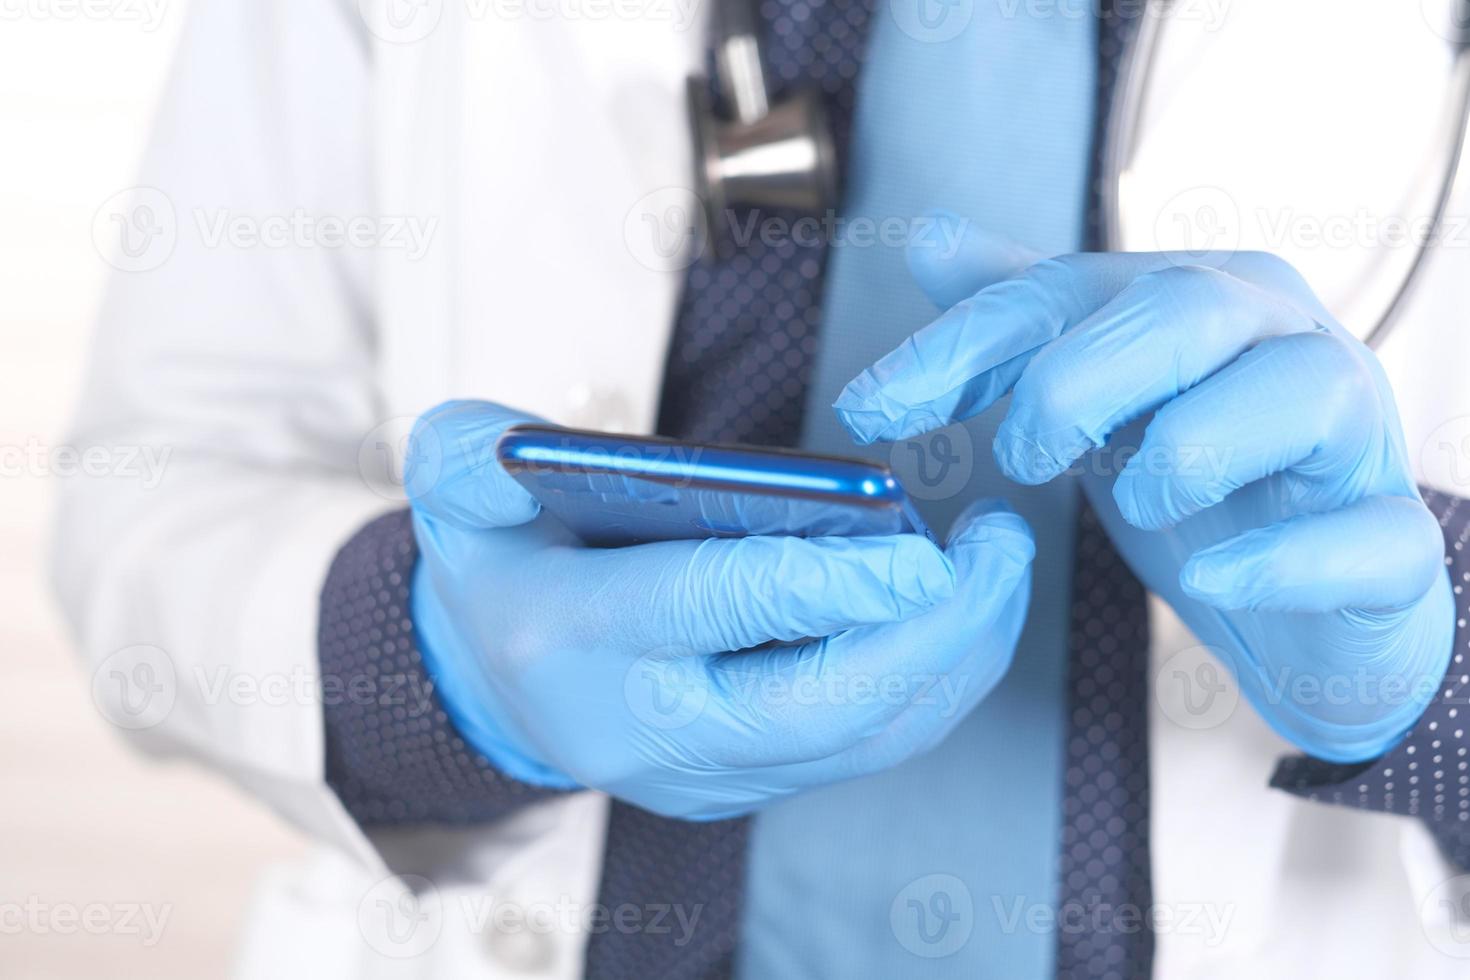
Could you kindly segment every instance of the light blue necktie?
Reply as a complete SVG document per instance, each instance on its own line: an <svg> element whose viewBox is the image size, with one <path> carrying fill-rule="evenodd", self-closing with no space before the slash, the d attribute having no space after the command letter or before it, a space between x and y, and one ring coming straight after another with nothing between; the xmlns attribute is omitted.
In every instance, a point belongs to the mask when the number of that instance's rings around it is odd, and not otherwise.
<svg viewBox="0 0 1470 980"><path fill-rule="evenodd" d="M1005 495L1035 528L1038 544L1032 610L1013 669L1005 682L938 750L886 773L804 795L758 815L752 833L738 974L751 980L790 977L1046 977L1052 975L1056 938L1049 929L1027 930L1028 912L1055 908L1066 728L1067 605L1076 518L1075 490L1068 481L1029 490L1002 481L991 462L990 444L1004 406L969 423L950 443L874 448L870 454L896 462L905 483L922 491L948 458L969 453L975 472L952 496L921 503L927 519L941 533L964 505L979 496ZM844 209L829 259L820 350L806 413L804 446L820 451L856 453L829 408L845 381L931 319L936 312L909 279L902 246L870 241L853 219L911 219L939 206L1046 253L1076 250L1082 241L1094 103L1096 24L1085 6L1045 5L1042 17L1018 0L878 0L859 88Z"/></svg>

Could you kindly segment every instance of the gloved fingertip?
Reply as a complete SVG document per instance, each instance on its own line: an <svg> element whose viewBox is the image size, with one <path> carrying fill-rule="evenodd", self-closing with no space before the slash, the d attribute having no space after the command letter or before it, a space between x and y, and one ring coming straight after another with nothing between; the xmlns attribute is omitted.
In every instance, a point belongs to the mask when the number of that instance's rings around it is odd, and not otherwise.
<svg viewBox="0 0 1470 980"><path fill-rule="evenodd" d="M514 526L532 521L540 512L540 503L500 466L495 448L502 434L515 424L537 420L492 403L466 400L450 400L427 411L415 423L406 448L404 463L404 488L413 510L466 529Z"/></svg>
<svg viewBox="0 0 1470 980"><path fill-rule="evenodd" d="M1002 519L1008 516L1018 519L1024 525L1024 520L1003 497L985 497L976 499L967 505L953 521L951 536L959 532L961 528L989 518Z"/></svg>
<svg viewBox="0 0 1470 980"><path fill-rule="evenodd" d="M861 538L791 539L785 547L805 552L815 547L822 552L810 577L822 602L837 602L846 612L847 622L879 623L910 618L948 599L955 593L958 573L949 556L922 535L909 533Z"/></svg>
<svg viewBox="0 0 1470 980"><path fill-rule="evenodd" d="M943 426L930 423L931 413L915 411L890 397L869 368L854 378L847 384L834 402L832 407L839 421L858 445L867 445L877 441L893 441Z"/></svg>
<svg viewBox="0 0 1470 980"><path fill-rule="evenodd" d="M915 607L926 608L948 599L955 593L957 572L952 560L941 550L926 539L918 535L902 535L897 543L899 565L910 569L910 575L901 588L902 598Z"/></svg>
<svg viewBox="0 0 1470 980"><path fill-rule="evenodd" d="M998 547L1020 565L1030 564L1035 555L1034 533L1024 518L1000 498L984 498L971 503L953 523L946 546L952 555L961 549L982 543Z"/></svg>
<svg viewBox="0 0 1470 980"><path fill-rule="evenodd" d="M839 421L857 443L863 445L871 443L875 432L880 430L885 421L870 404L878 388L877 380L872 377L871 370L865 370L847 383L833 402L832 407Z"/></svg>
<svg viewBox="0 0 1470 980"><path fill-rule="evenodd" d="M1182 590L1192 599L1220 609L1237 609L1249 605L1249 596L1243 595L1240 585L1243 580L1241 566L1230 553L1214 549L1208 549L1191 557L1180 571L1179 582Z"/></svg>
<svg viewBox="0 0 1470 980"><path fill-rule="evenodd" d="M540 503L506 475L499 479L483 473L462 472L443 477L428 493L410 498L410 503L416 511L465 530L481 530L491 528L520 526L535 519L540 513Z"/></svg>
<svg viewBox="0 0 1470 980"><path fill-rule="evenodd" d="M1123 520L1131 526L1148 531L1163 530L1176 524L1180 519L1160 496L1156 480L1152 485L1130 461L1119 474L1112 489L1113 498Z"/></svg>
<svg viewBox="0 0 1470 980"><path fill-rule="evenodd" d="M906 263L915 282L936 306L947 309L986 287L1016 274L1040 259L1041 255L1005 236L976 227L971 220L947 209L931 209L923 214L923 222L918 232L910 238L906 252Z"/></svg>
<svg viewBox="0 0 1470 980"><path fill-rule="evenodd" d="M1120 472L1112 487L1112 495L1120 515L1127 524L1147 530L1143 523L1144 518L1142 514L1136 477L1128 472L1127 466Z"/></svg>
<svg viewBox="0 0 1470 980"><path fill-rule="evenodd" d="M834 404L834 411L840 424L847 432L856 445L865 446L877 441L890 422L876 413L869 411L841 408Z"/></svg>
<svg viewBox="0 0 1470 980"><path fill-rule="evenodd" d="M1003 423L997 432L993 445L993 455L1003 475L1020 484L1032 486L1044 484L1064 472L1070 466L1070 461L1059 460L1049 450L1021 432L1013 423L1008 421Z"/></svg>
<svg viewBox="0 0 1470 980"><path fill-rule="evenodd" d="M929 251L944 249L947 243L958 242L973 232L970 220L952 209L935 207L924 210L921 214L921 219L908 243L908 249ZM951 245L947 250L949 258L953 256L955 249Z"/></svg>
<svg viewBox="0 0 1470 980"><path fill-rule="evenodd" d="M467 490L464 499L472 502L463 515L465 522L473 526L512 527L528 523L538 517L541 511L541 503L513 478L503 477L498 466L493 477L488 473L466 474L474 483Z"/></svg>
<svg viewBox="0 0 1470 980"><path fill-rule="evenodd" d="M957 259L966 252L964 242L970 231L969 221L956 213L945 209L931 209L922 215L923 220L909 240L905 252L906 264L914 281L936 305L945 308L975 292L969 286L969 277Z"/></svg>

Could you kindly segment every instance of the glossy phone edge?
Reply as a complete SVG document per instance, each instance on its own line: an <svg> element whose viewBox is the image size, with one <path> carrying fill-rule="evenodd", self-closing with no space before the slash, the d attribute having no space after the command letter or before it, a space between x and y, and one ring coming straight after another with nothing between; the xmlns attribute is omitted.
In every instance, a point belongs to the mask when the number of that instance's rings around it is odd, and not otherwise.
<svg viewBox="0 0 1470 980"><path fill-rule="evenodd" d="M689 443L661 437L625 435L523 423L505 430L496 445L497 460L513 475L543 467L566 472L592 472L630 476L677 485L694 485L774 493L818 499L836 499L864 506L901 508L917 530L923 527L909 497L887 466L872 461L770 448ZM693 449L696 459L670 458L679 452Z"/></svg>

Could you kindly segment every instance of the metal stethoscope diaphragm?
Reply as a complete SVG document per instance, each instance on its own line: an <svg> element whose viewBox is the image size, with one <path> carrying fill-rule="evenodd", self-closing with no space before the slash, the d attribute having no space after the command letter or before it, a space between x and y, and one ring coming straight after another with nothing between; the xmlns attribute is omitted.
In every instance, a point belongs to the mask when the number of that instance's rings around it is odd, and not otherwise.
<svg viewBox="0 0 1470 980"><path fill-rule="evenodd" d="M772 105L764 74L752 0L719 0L713 15L716 88L731 112L728 118L716 113L708 80L697 76L687 79L687 99L694 139L695 190L705 208L707 223L712 232L719 227L720 216L731 207L777 208L819 214L836 207L837 169L831 128L820 91L803 87Z"/></svg>

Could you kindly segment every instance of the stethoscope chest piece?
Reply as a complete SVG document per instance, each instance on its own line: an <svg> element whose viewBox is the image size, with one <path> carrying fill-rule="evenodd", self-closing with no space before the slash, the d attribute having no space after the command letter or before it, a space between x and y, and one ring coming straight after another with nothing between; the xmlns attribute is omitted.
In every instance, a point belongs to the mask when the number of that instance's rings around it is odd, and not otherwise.
<svg viewBox="0 0 1470 980"><path fill-rule="evenodd" d="M779 208L821 214L836 206L836 163L830 126L820 92L803 88L773 105L768 100L752 13L744 0L727 0L717 10L716 81L732 110L733 118L723 118L715 112L708 80L692 76L685 85L693 137L695 191L703 202L711 231L721 228L720 217L730 208Z"/></svg>
<svg viewBox="0 0 1470 980"><path fill-rule="evenodd" d="M825 111L818 93L809 89L801 91L752 122L720 120L713 111L706 81L691 77L688 82L688 97L695 144L695 191L704 203L712 230L725 210L735 207L792 209L808 213L821 213L835 205L835 159Z"/></svg>

